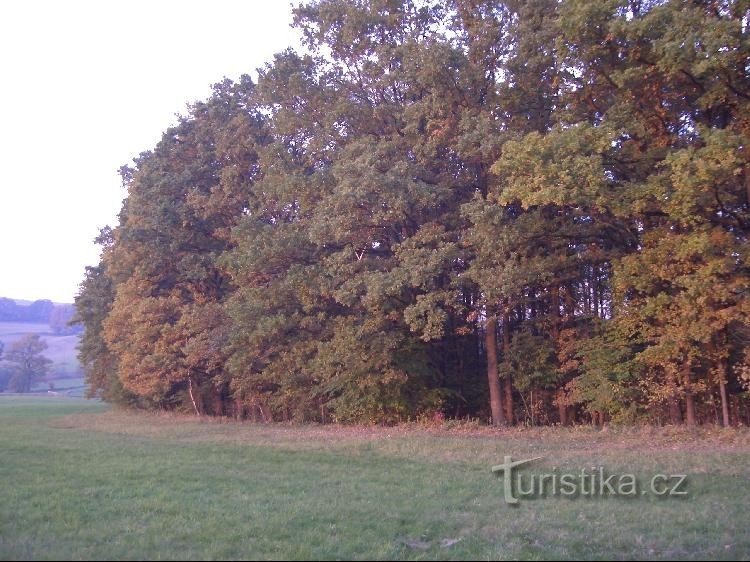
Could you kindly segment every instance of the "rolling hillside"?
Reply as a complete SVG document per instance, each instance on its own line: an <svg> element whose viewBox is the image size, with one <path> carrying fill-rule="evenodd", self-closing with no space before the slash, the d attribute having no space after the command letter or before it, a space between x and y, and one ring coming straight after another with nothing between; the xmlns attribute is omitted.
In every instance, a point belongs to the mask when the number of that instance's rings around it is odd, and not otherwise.
<svg viewBox="0 0 750 562"><path fill-rule="evenodd" d="M34 389L38 391L46 391L50 389L51 382L55 391L64 392L76 395L82 395L84 387L83 376L76 355L76 349L79 339L79 335L60 335L53 332L48 324L15 322L0 322L0 341L4 344L6 349L15 341L28 334L39 334L49 347L43 354L53 362L46 378L35 385Z"/></svg>

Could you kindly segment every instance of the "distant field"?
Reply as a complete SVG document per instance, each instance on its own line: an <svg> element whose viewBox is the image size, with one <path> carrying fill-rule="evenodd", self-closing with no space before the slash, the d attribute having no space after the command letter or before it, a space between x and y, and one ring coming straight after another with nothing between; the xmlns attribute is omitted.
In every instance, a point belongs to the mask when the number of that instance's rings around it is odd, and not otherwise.
<svg viewBox="0 0 750 562"><path fill-rule="evenodd" d="M32 392L59 393L68 396L82 398L85 394L86 385L84 377L71 377L56 379L52 381L53 388L50 390L50 383L46 381L36 382L32 388Z"/></svg>
<svg viewBox="0 0 750 562"><path fill-rule="evenodd" d="M749 559L748 505L750 501L750 432L746 430L703 429L697 431L634 429L599 431L587 428L494 431L489 429L465 431L410 429L265 426L171 416L139 415L109 410L103 404L74 399L0 397L0 559L228 559L232 558L415 559ZM687 498L544 498L524 500L515 508L503 500L503 480L494 477L489 469L506 455L521 458L544 456L530 472L604 465L611 471L635 471L644 478L656 472L687 473Z"/></svg>
<svg viewBox="0 0 750 562"><path fill-rule="evenodd" d="M77 335L59 336L51 333L48 324L43 324L4 322L0 322L0 339L6 346L27 334L40 334L49 347L44 355L53 361L50 371L51 378L59 378L80 377L80 368L76 357L79 338Z"/></svg>
<svg viewBox="0 0 750 562"><path fill-rule="evenodd" d="M0 321L0 338L16 339L24 335L31 333L46 334L50 334L50 330L48 324L21 323L17 322L4 322Z"/></svg>

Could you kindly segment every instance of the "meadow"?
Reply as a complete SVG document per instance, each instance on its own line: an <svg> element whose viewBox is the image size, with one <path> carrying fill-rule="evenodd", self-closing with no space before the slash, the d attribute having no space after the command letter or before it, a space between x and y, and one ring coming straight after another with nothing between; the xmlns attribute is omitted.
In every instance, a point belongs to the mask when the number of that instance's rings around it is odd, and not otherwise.
<svg viewBox="0 0 750 562"><path fill-rule="evenodd" d="M55 397L0 397L0 559L312 559L561 559L565 558L748 559L750 555L747 506L750 499L750 435L747 430L705 428L693 431L646 428L596 430L588 427L495 430L464 425L429 428L403 426L399 428L260 425L174 415L138 414L115 410L99 402ZM606 466L608 470L649 475L658 472L688 474L685 497L549 497L523 500L515 507L504 502L503 481L490 471L506 454L518 458L545 457L529 471Z"/></svg>

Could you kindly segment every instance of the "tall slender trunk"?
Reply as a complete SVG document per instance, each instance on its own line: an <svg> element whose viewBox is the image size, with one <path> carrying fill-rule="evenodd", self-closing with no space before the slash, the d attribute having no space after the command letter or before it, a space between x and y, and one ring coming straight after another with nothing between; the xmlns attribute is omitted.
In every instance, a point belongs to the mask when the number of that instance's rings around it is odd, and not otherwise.
<svg viewBox="0 0 750 562"><path fill-rule="evenodd" d="M506 416L508 423L514 424L514 411L513 384L510 363L510 333L511 329L510 316L510 305L506 304L503 315L503 359L505 363L506 370L505 387L505 393L504 393Z"/></svg>
<svg viewBox="0 0 750 562"><path fill-rule="evenodd" d="M566 285L564 299L565 303L565 315L566 321L570 321L574 317L575 313L575 301L574 299L572 282L570 282Z"/></svg>
<svg viewBox="0 0 750 562"><path fill-rule="evenodd" d="M745 144L743 151L743 155L745 159L746 163L744 167L744 177L746 202L749 206L750 204L750 145ZM746 126L744 132L746 135L750 132Z"/></svg>
<svg viewBox="0 0 750 562"><path fill-rule="evenodd" d="M686 360L683 369L683 381L687 388L685 395L686 401L686 424L689 426L696 426L695 401L692 389L692 370L690 361Z"/></svg>
<svg viewBox="0 0 750 562"><path fill-rule="evenodd" d="M554 286L550 289L551 297L552 332L552 335L557 345L560 333L560 297L559 286Z"/></svg>
<svg viewBox="0 0 750 562"><path fill-rule="evenodd" d="M496 426L503 425L506 423L503 407L500 382L498 374L497 343L496 341L497 321L496 315L490 314L488 306L485 343L486 341L487 372L490 395L490 404L491 408L492 424Z"/></svg>
<svg viewBox="0 0 750 562"><path fill-rule="evenodd" d="M671 375L670 378L671 387L672 392L668 399L668 406L670 423L674 425L681 425L683 422L683 418L679 395L679 384L675 375Z"/></svg>
<svg viewBox="0 0 750 562"><path fill-rule="evenodd" d="M722 410L722 421L724 427L730 427L730 416L726 385L726 373L727 369L725 360L722 360L719 365L719 385Z"/></svg>
<svg viewBox="0 0 750 562"><path fill-rule="evenodd" d="M263 419L263 423L273 423L273 416L271 410L261 401L258 402L258 408L260 412Z"/></svg>
<svg viewBox="0 0 750 562"><path fill-rule="evenodd" d="M584 280L584 284L583 297L584 298L583 307L584 315L588 316L591 310L590 305L590 284L588 280Z"/></svg>
<svg viewBox="0 0 750 562"><path fill-rule="evenodd" d="M591 290L591 294L593 314L597 318L599 315L599 294L598 271L598 265L592 265Z"/></svg>
<svg viewBox="0 0 750 562"><path fill-rule="evenodd" d="M193 392L193 388L192 377L188 377L189 386L188 384L189 394L196 415L199 416L201 415Z"/></svg>
<svg viewBox="0 0 750 562"><path fill-rule="evenodd" d="M555 348L559 353L560 345L560 292L559 285L555 285L550 288L551 300L551 317L552 315L551 328L552 336ZM556 399L561 427L568 425L567 407L564 390L565 380L561 380L556 393Z"/></svg>
<svg viewBox="0 0 750 562"><path fill-rule="evenodd" d="M674 425L680 425L683 423L683 419L679 400L677 396L673 396L668 399L668 404L670 423Z"/></svg>
<svg viewBox="0 0 750 562"><path fill-rule="evenodd" d="M689 426L696 426L695 403L694 396L692 392L686 392L686 424Z"/></svg>
<svg viewBox="0 0 750 562"><path fill-rule="evenodd" d="M223 389L217 389L215 395L214 411L214 415L219 416L225 416L225 407Z"/></svg>
<svg viewBox="0 0 750 562"><path fill-rule="evenodd" d="M512 425L515 423L514 409L513 388L512 376L509 371L504 381L504 387L505 411L507 424L508 423Z"/></svg>

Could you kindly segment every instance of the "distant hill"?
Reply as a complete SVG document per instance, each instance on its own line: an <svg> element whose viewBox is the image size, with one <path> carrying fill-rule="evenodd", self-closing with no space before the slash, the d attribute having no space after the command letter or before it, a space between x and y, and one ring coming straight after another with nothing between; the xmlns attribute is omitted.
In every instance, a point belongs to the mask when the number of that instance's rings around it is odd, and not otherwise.
<svg viewBox="0 0 750 562"><path fill-rule="evenodd" d="M47 376L36 384L32 391L46 392L49 388L59 391L83 393L84 383L80 366L77 357L77 347L82 330L81 326L70 326L69 323L76 312L73 304L55 303L49 300L26 301L0 297L0 340L6 350L17 340L29 334L38 334L48 346L43 354L53 362ZM2 371L8 368L8 363L0 359L0 392L4 390L2 382L9 377L2 377Z"/></svg>
<svg viewBox="0 0 750 562"><path fill-rule="evenodd" d="M70 326L69 323L75 313L74 305L54 303L50 300L37 300L32 302L0 297L0 322L47 324L55 335L67 335L80 334L83 329L79 326Z"/></svg>
<svg viewBox="0 0 750 562"><path fill-rule="evenodd" d="M26 306L31 305L31 304L36 301L31 300L19 299L10 299L13 300L17 305L22 306ZM53 304L57 306L57 305L64 306L72 306L72 303L66 303L53 301Z"/></svg>
<svg viewBox="0 0 750 562"><path fill-rule="evenodd" d="M0 321L0 339L6 350L16 341L29 334L38 334L47 345L44 355L52 361L48 375L43 380L39 381L34 389L45 392L49 388L60 390L74 388L83 392L84 383L82 371L77 358L77 348L80 338L79 334L72 334L62 335L53 333L48 324L25 322L6 322ZM7 376L3 377L3 372L7 370L9 364L0 357L0 392L6 390Z"/></svg>

